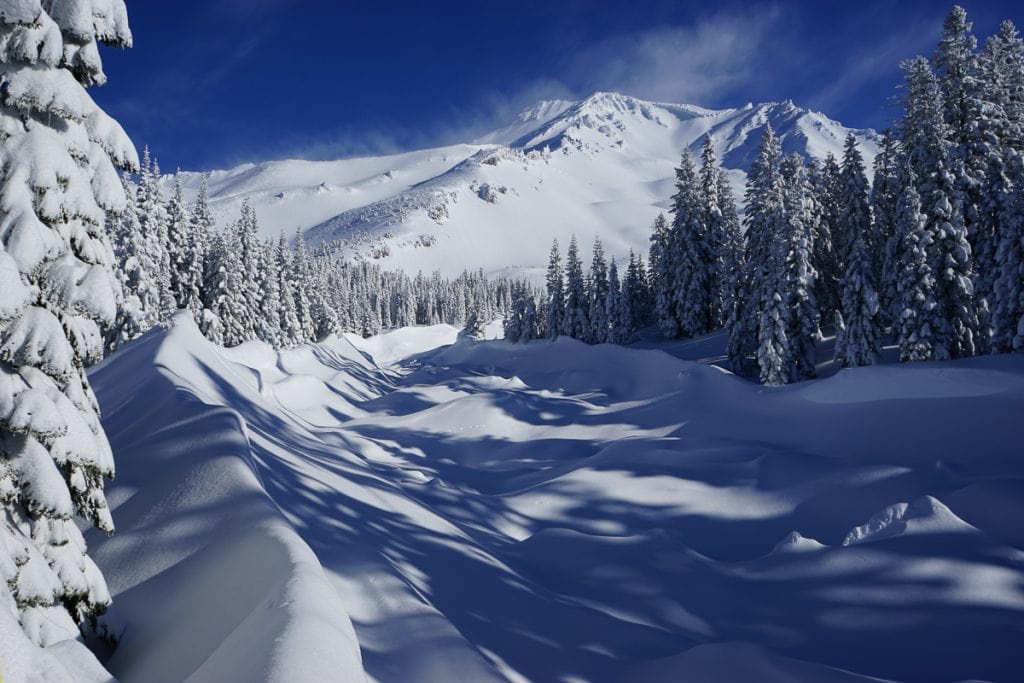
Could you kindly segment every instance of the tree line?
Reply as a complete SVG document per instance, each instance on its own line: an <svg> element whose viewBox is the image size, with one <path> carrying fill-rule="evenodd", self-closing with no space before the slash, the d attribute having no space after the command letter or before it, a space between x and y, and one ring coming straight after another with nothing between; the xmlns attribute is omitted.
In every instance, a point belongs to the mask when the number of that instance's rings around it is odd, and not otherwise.
<svg viewBox="0 0 1024 683"><path fill-rule="evenodd" d="M299 230L290 244L283 234L276 239L261 239L257 215L250 201L243 202L238 220L218 231L211 213L207 177L202 179L195 203L186 202L181 180L176 174L170 198L163 197L159 165L145 149L134 187L127 176L122 180L129 203L109 219L115 272L124 292L115 322L106 329L106 347L109 352L165 321L180 310L189 310L205 336L214 342L229 347L257 339L279 348L288 348L343 331L369 336L391 327L445 323L462 326L472 314L478 320L491 320L507 311L521 283L505 278L489 278L481 271L466 271L455 278L419 273L411 277L398 270L386 270L371 261L348 261L340 257L337 246L326 245L310 251Z"/></svg>

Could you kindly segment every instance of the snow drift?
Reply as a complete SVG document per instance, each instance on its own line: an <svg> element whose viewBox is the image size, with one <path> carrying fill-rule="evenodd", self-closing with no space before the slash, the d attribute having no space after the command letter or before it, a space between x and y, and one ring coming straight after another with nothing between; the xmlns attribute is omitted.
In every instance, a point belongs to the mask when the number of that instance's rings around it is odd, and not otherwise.
<svg viewBox="0 0 1024 683"><path fill-rule="evenodd" d="M1018 646L1024 622L1024 555L1020 525L1024 470L1011 430L1024 408L1024 357L1012 356L842 371L827 379L775 389L752 385L719 369L652 350L586 345L567 339L518 345L467 340L448 327L405 329L372 339L337 338L279 354L257 343L224 352L205 341L191 323L179 317L176 327L130 345L91 373L118 461L118 477L108 491L119 534L87 539L115 597L110 623L123 639L106 666L120 681L219 680L533 681L894 680L910 681L1021 680Z"/></svg>

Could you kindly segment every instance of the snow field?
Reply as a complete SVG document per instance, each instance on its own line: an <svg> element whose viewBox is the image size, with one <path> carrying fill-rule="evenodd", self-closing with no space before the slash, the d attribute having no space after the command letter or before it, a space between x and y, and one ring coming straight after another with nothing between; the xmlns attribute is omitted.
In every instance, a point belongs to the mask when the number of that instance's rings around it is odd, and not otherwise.
<svg viewBox="0 0 1024 683"><path fill-rule="evenodd" d="M254 343L225 352L207 343L190 322L179 318L177 326L132 344L92 373L120 470L108 491L119 534L87 538L115 598L113 618L124 638L107 667L120 680L193 680L562 681L764 680L901 681L1019 680L1024 598L1024 535L1020 526L1024 472L1009 431L1024 408L1024 358L1003 356L956 362L863 368L775 390L753 385L715 368L652 350L586 345L566 339L517 345L464 339L451 327L407 328L366 340L348 336L282 353Z"/></svg>

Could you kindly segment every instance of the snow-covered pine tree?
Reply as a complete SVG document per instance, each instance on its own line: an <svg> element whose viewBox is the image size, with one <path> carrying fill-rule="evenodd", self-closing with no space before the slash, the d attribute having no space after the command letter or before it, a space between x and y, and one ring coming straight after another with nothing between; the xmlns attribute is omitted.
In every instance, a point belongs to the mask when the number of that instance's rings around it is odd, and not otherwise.
<svg viewBox="0 0 1024 683"><path fill-rule="evenodd" d="M171 261L169 253L168 218L159 182L160 177L159 164L151 158L148 146L143 151L142 165L139 173L136 194L137 214L145 244L142 254L148 262L144 270L149 281L147 299L142 300L144 309L156 311L159 321L167 321L177 308L171 287Z"/></svg>
<svg viewBox="0 0 1024 683"><path fill-rule="evenodd" d="M186 309L195 314L201 310L200 291L202 261L196 262L197 258L201 258L197 252L194 235L194 222L184 199L184 193L179 170L174 179L174 190L166 209L170 264L170 287L178 309Z"/></svg>
<svg viewBox="0 0 1024 683"><path fill-rule="evenodd" d="M840 306L839 283L842 276L840 257L840 250L837 245L842 188L841 173L840 166L832 154L828 153L820 166L812 166L810 170L811 182L815 189L815 196L819 207L820 215L813 238L814 253L812 263L817 274L816 296L823 318L829 319Z"/></svg>
<svg viewBox="0 0 1024 683"><path fill-rule="evenodd" d="M702 196L700 185L691 155L688 149L683 152L679 166L675 170L675 193L672 198L672 223L668 245L672 304L679 336L687 338L706 333L709 329L712 316L711 292L709 283L714 267L705 223L707 197Z"/></svg>
<svg viewBox="0 0 1024 683"><path fill-rule="evenodd" d="M920 198L916 188L918 183L913 169L907 163L901 177L902 192L898 202L896 252L894 260L897 267L897 304L893 318L902 362L928 360L934 357L932 321L935 307L935 277L930 264L933 236L928 227L928 219L922 212Z"/></svg>
<svg viewBox="0 0 1024 683"><path fill-rule="evenodd" d="M813 190L803 158L798 152L785 157L780 166L785 185L784 198L785 232L780 236L786 244L781 276L789 310L786 334L788 345L789 381L794 382L816 377L816 346L821 337L820 328L820 315L814 292L816 275L812 264L813 254L812 237L815 230L815 222L821 218L813 201Z"/></svg>
<svg viewBox="0 0 1024 683"><path fill-rule="evenodd" d="M296 341L302 343L314 341L316 332L310 297L310 291L312 287L309 256L301 230L296 230L295 243L295 248L290 261L290 269L291 287L294 297L296 316L299 323L299 335ZM380 327L380 310L376 310L363 321L368 324L372 334L376 334Z"/></svg>
<svg viewBox="0 0 1024 683"><path fill-rule="evenodd" d="M890 314L896 299L897 266L894 260L896 247L895 240L899 198L901 193L900 180L900 165L901 161L899 143L891 128L883 133L882 143L874 162L873 179L870 198L873 220L872 252L873 274L879 300L883 324L891 323Z"/></svg>
<svg viewBox="0 0 1024 683"><path fill-rule="evenodd" d="M844 142L844 153L840 173L841 190L838 199L839 207L837 229L833 234L833 240L837 253L841 271L845 277L846 267L854 241L860 236L865 242L866 252L869 260L876 249L872 239L872 220L869 199L869 189L863 160L855 137L851 131ZM874 268L873 261L868 267Z"/></svg>
<svg viewBox="0 0 1024 683"><path fill-rule="evenodd" d="M241 271L238 276L238 291L233 293L232 297L238 308L233 314L241 323L241 341L258 339L260 301L261 297L260 286L260 259L262 250L258 235L258 223L254 208L250 200L246 198L242 204L239 218L235 225L235 238L238 249L238 260Z"/></svg>
<svg viewBox="0 0 1024 683"><path fill-rule="evenodd" d="M880 305L874 283L868 247L863 235L857 235L850 253L842 283L842 311L843 329L837 331L835 342L835 360L844 367L851 367L874 364L879 360L881 348L880 338L883 332L880 314Z"/></svg>
<svg viewBox="0 0 1024 683"><path fill-rule="evenodd" d="M514 343L527 340L524 338L523 321L526 310L526 303L524 295L524 288L517 282L512 289L510 306L504 318L503 322L504 340Z"/></svg>
<svg viewBox="0 0 1024 683"><path fill-rule="evenodd" d="M651 311L649 286L646 270L643 260L630 250L629 262L626 275L623 284L624 295L627 299L630 312L630 331L636 331L649 324Z"/></svg>
<svg viewBox="0 0 1024 683"><path fill-rule="evenodd" d="M934 309L929 323L934 359L940 360L974 355L978 324L972 284L973 267L971 248L967 238L959 192L956 186L957 175L950 169L955 166L943 116L943 94L927 60L919 57L903 63L907 86L906 112L901 124L902 140L907 162L917 177L922 209L927 219L926 229L929 233L929 262L935 281Z"/></svg>
<svg viewBox="0 0 1024 683"><path fill-rule="evenodd" d="M155 308L147 310L142 296L152 291L153 283L145 270L150 263L144 250L146 242L141 229L134 201L127 201L117 212L108 215L107 222L110 226L110 232L113 249L115 273L123 291L123 301L117 312L114 324L105 333L104 352L112 352L122 344L140 336L158 323L159 311ZM132 198L133 190L125 173L122 177L122 186L125 197ZM146 297L144 301L156 301L158 299Z"/></svg>
<svg viewBox="0 0 1024 683"><path fill-rule="evenodd" d="M548 266L546 284L547 300L546 304L547 312L547 338L554 339L561 333L564 327L565 304L564 277L558 242L556 238L552 244Z"/></svg>
<svg viewBox="0 0 1024 683"><path fill-rule="evenodd" d="M716 259L712 299L716 317L712 327L725 327L729 318L733 311L738 282L744 267L744 244L735 197L724 169L719 168L717 172L717 191L719 216L716 231L718 236L712 238Z"/></svg>
<svg viewBox="0 0 1024 683"><path fill-rule="evenodd" d="M213 248L211 280L208 289L211 300L206 304L213 319L206 320L207 336L214 342L228 347L232 347L251 339L247 320L253 310L244 308L247 303L244 278L241 269L241 248L237 226L233 229L226 229L215 237Z"/></svg>
<svg viewBox="0 0 1024 683"><path fill-rule="evenodd" d="M608 268L602 244L599 238L595 238L592 254L588 293L588 316L590 325L589 332L585 338L588 343L595 344L607 342L609 323L606 313L606 304L608 293Z"/></svg>
<svg viewBox="0 0 1024 683"><path fill-rule="evenodd" d="M199 272L189 275L198 282L200 311L196 315L197 321L201 320L201 311L208 298L205 288L209 276L211 241L216 230L215 223L209 205L209 197L208 174L203 174L196 201L191 211L192 225L191 233L192 239L192 249L191 266Z"/></svg>
<svg viewBox="0 0 1024 683"><path fill-rule="evenodd" d="M523 290L524 304L521 325L520 340L524 342L538 338L541 327L541 322L538 312L537 302L533 294L524 283Z"/></svg>
<svg viewBox="0 0 1024 683"><path fill-rule="evenodd" d="M1011 194L1005 200L1005 208L996 259L997 269L994 291L992 350L998 354L1013 351L1024 352L1024 253L1024 158L1014 152L1009 169L1012 175Z"/></svg>
<svg viewBox="0 0 1024 683"><path fill-rule="evenodd" d="M979 60L976 52L977 42L964 9L955 5L943 24L943 33L933 60L942 97L945 135L950 145L945 167L952 176L956 196L953 202L959 206L973 260L972 286L975 314L978 318L973 343L977 352L987 352L990 330L989 301L991 297L995 267L995 253L999 227L993 221L993 214L985 209L985 196L990 191L988 173L1000 174L1002 163L998 138L1001 128L1001 108L985 99L985 90L979 76Z"/></svg>
<svg viewBox="0 0 1024 683"><path fill-rule="evenodd" d="M788 315L786 298L780 288L779 275L783 269L779 260L786 257L778 243L786 243L785 191L781 170L781 149L779 141L770 124L766 127L748 177L746 191L747 212L745 217L746 231L745 267L737 284L736 303L727 325L729 339L728 352L732 366L739 372L745 371L748 357L754 356L764 378L769 377L771 383L784 383L788 377L788 367L780 367L789 347L785 332ZM774 349L766 348L772 344L780 346ZM769 305L774 309L770 312L766 310ZM779 327L776 332L768 327Z"/></svg>
<svg viewBox="0 0 1024 683"><path fill-rule="evenodd" d="M996 131L1002 152L1008 163L1007 151L1024 152L1024 42L1013 23L1009 20L1002 22L997 33L989 38L979 56L978 68L984 100L995 106L1001 115L1001 126Z"/></svg>
<svg viewBox="0 0 1024 683"><path fill-rule="evenodd" d="M113 475L114 465L85 368L100 357L103 348L101 329L113 324L120 294L104 224L105 212L119 212L126 199L115 168L137 169L137 154L124 131L95 104L84 88L105 81L96 41L127 47L132 42L121 0L44 2L4 2L0 23L0 363L0 609L13 611L27 635L42 646L77 636L76 624L104 610L110 598L102 575L87 554L85 542L73 518L78 515L109 534L114 529L103 491L103 479Z"/></svg>
<svg viewBox="0 0 1024 683"><path fill-rule="evenodd" d="M282 336L280 324L281 318L281 310L280 275L277 268L277 264L272 243L265 243L259 250L257 264L258 270L257 277L259 297L259 303L256 330L256 338L275 347L282 346Z"/></svg>
<svg viewBox="0 0 1024 683"><path fill-rule="evenodd" d="M293 280L291 274L292 267L290 250L285 235L281 232L274 255L275 265L275 271L278 277L278 289L280 300L278 309L279 315L280 342L284 347L288 348L301 343L301 330L296 311L295 296L292 285ZM355 319L361 322L359 318Z"/></svg>
<svg viewBox="0 0 1024 683"><path fill-rule="evenodd" d="M567 336L581 340L586 339L589 333L590 325L588 314L588 305L587 290L583 274L583 266L579 254L576 238L573 236L568 247L566 263L566 302L563 333Z"/></svg>
<svg viewBox="0 0 1024 683"><path fill-rule="evenodd" d="M620 281L616 261L613 257L609 266L608 280L609 284L606 305L606 316L609 321L609 332L607 341L616 344L627 344L632 340L633 332L629 298Z"/></svg>
<svg viewBox="0 0 1024 683"><path fill-rule="evenodd" d="M665 338L674 338L679 336L680 330L674 304L675 300L673 287L674 275L673 266L674 260L671 255L671 228L664 214L659 214L653 223L649 256L650 267L649 274L654 309L653 317Z"/></svg>
<svg viewBox="0 0 1024 683"><path fill-rule="evenodd" d="M325 258L316 258L309 261L308 272L310 310L313 322L313 341L319 340L338 331L338 325L336 313L330 304L330 298L327 292L327 282L324 270ZM378 299L381 309L382 324L388 327L393 327L394 323L389 305L391 298L384 296L384 291L378 291ZM460 299L456 298L454 302L456 306L462 305L457 314L449 320L449 324L460 324L465 318L464 302Z"/></svg>

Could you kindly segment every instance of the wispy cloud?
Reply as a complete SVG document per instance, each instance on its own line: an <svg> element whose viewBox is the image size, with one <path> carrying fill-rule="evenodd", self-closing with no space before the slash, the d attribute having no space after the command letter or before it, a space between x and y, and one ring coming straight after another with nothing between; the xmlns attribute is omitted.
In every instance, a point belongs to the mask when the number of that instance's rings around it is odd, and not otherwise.
<svg viewBox="0 0 1024 683"><path fill-rule="evenodd" d="M754 6L742 14L719 12L687 25L661 27L636 34L619 36L594 45L569 58L568 79L595 89L617 90L654 100L690 102L700 104L715 104L749 88L750 84L769 75L763 65L780 30L781 13L775 5Z"/></svg>

